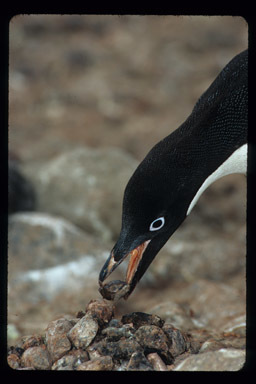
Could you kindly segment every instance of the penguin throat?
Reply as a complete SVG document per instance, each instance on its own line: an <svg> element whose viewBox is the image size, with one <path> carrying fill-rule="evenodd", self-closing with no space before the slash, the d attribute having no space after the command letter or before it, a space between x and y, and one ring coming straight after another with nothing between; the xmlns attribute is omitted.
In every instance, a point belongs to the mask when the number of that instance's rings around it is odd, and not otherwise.
<svg viewBox="0 0 256 384"><path fill-rule="evenodd" d="M222 177L230 174L237 173L246 174L247 170L247 156L248 146L249 145L245 144L239 148L223 163L210 175L208 177L204 182L199 189L191 202L187 211L186 215L189 215L191 211L197 202L202 193L214 182Z"/></svg>

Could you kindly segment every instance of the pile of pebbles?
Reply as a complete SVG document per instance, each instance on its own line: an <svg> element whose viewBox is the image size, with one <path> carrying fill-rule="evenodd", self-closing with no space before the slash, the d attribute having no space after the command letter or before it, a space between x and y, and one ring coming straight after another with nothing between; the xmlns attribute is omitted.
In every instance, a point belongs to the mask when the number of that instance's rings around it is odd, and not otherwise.
<svg viewBox="0 0 256 384"><path fill-rule="evenodd" d="M9 348L8 355L8 363L13 369L42 370L105 370L150 371L163 371L172 370L174 361L179 355L198 352L197 343L193 342L188 334L182 332L170 324L166 323L158 316L140 312L135 312L123 315L121 319L114 318L114 304L103 299L99 300L91 300L88 304L86 310L78 312L75 319L60 318L49 323L43 335L24 336L17 345Z"/></svg>

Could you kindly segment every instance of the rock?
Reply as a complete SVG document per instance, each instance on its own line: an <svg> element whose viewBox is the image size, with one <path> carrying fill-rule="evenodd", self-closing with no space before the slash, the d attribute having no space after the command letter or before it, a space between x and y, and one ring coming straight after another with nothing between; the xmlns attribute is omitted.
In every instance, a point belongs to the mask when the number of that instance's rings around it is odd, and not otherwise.
<svg viewBox="0 0 256 384"><path fill-rule="evenodd" d="M111 357L109 356L102 356L83 363L78 366L77 369L78 370L87 370L92 371L90 370L97 371L105 371L112 370L113 366L113 362Z"/></svg>
<svg viewBox="0 0 256 384"><path fill-rule="evenodd" d="M43 344L43 337L40 335L31 335L33 336L25 337L21 340L23 340L22 348L25 350L31 347L38 346Z"/></svg>
<svg viewBox="0 0 256 384"><path fill-rule="evenodd" d="M129 338L133 336L134 332L135 331L131 328L133 327L127 327L125 324L125 326L117 328L115 327L110 327L110 326L102 330L102 335L105 335L109 341L116 341L122 338Z"/></svg>
<svg viewBox="0 0 256 384"><path fill-rule="evenodd" d="M71 349L71 345L70 341L67 336L68 331L73 327L72 323L64 318L50 322L46 330L45 336L47 348L51 356L52 361L54 362L59 359L64 355Z"/></svg>
<svg viewBox="0 0 256 384"><path fill-rule="evenodd" d="M133 325L136 329L143 325L155 325L159 327L163 327L164 322L159 316L145 313L141 312L134 312L132 313L123 315L121 320L123 324L125 324L132 323Z"/></svg>
<svg viewBox="0 0 256 384"><path fill-rule="evenodd" d="M167 336L171 344L171 346L169 350L172 356L175 357L185 352L187 348L187 341L185 335L178 329L174 327L170 324L165 323L162 329L164 329L163 330Z"/></svg>
<svg viewBox="0 0 256 384"><path fill-rule="evenodd" d="M243 366L245 362L245 351L238 350L234 349L224 349L224 348L217 351L211 351L194 355L188 357L178 365L174 369L174 371L235 371L240 370Z"/></svg>
<svg viewBox="0 0 256 384"><path fill-rule="evenodd" d="M161 358L157 353L151 353L147 355L148 362L149 361L153 367L155 371L166 371L168 370L167 367Z"/></svg>
<svg viewBox="0 0 256 384"><path fill-rule="evenodd" d="M90 313L86 313L85 316L80 319L76 324L67 334L67 336L71 342L73 346L77 348L81 348L86 349L84 348L88 347L95 337L98 331L99 327L97 322Z"/></svg>
<svg viewBox="0 0 256 384"><path fill-rule="evenodd" d="M169 364L173 361L169 351L169 343L167 337L162 329L154 325L143 325L136 331L135 336L138 342L143 348L145 353L147 354L151 352L156 352Z"/></svg>
<svg viewBox="0 0 256 384"><path fill-rule="evenodd" d="M7 358L7 362L9 366L13 369L18 369L20 366L20 358L15 354L9 354Z"/></svg>
<svg viewBox="0 0 256 384"><path fill-rule="evenodd" d="M23 354L21 358L21 366L29 368L33 368L37 370L49 370L51 367L51 359L49 354L45 346L39 346L35 347L31 347L26 350Z"/></svg>
<svg viewBox="0 0 256 384"><path fill-rule="evenodd" d="M54 370L74 370L81 364L89 360L88 354L87 352L80 349L76 350L74 349L69 352L64 356L58 360L53 364L51 369Z"/></svg>
<svg viewBox="0 0 256 384"><path fill-rule="evenodd" d="M133 352L125 370L130 371L153 371L152 365L149 361L141 351Z"/></svg>
<svg viewBox="0 0 256 384"><path fill-rule="evenodd" d="M103 356L110 355L113 359L114 361L118 362L129 359L134 352L143 351L143 349L139 343L134 339L121 339L118 341L114 341L110 342L105 339L103 340L97 345L97 349L101 355L105 355Z"/></svg>
<svg viewBox="0 0 256 384"><path fill-rule="evenodd" d="M86 311L91 313L91 315L97 319L101 324L108 323L109 323L112 318L114 314L114 305L111 303L107 302L104 300L91 300L88 304L86 308Z"/></svg>
<svg viewBox="0 0 256 384"><path fill-rule="evenodd" d="M38 210L61 216L87 231L101 237L102 239L109 240L117 236L120 230L121 220L121 208L124 189L130 177L137 165L137 161L125 152L117 148L101 148L101 150L86 148L78 148L62 154L40 165L34 164L28 164L22 168L27 176L34 184L38 198Z"/></svg>

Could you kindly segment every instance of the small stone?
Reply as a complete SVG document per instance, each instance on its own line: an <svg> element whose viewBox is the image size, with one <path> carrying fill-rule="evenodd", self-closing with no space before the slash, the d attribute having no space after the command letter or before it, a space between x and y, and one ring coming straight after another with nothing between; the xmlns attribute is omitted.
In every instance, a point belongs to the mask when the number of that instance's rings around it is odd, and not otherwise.
<svg viewBox="0 0 256 384"><path fill-rule="evenodd" d="M143 348L145 353L157 352L165 361L169 365L172 361L172 357L168 350L169 350L169 343L167 337L162 329L154 325L144 325L137 330L135 334L136 339Z"/></svg>
<svg viewBox="0 0 256 384"><path fill-rule="evenodd" d="M37 346L35 347L31 347L26 350L23 354L21 359L21 363L22 367L29 368L33 368L37 370L49 370L51 367L51 359L49 354L46 348L42 348L45 346Z"/></svg>
<svg viewBox="0 0 256 384"><path fill-rule="evenodd" d="M67 353L71 348L71 343L67 336L67 332L72 329L73 326L71 322L63 318L50 322L46 330L45 338L47 347L50 354L53 362L59 359Z"/></svg>
<svg viewBox="0 0 256 384"><path fill-rule="evenodd" d="M71 355L66 355L59 359L53 364L52 369L53 370L73 370L73 366L76 360L76 357Z"/></svg>
<svg viewBox="0 0 256 384"><path fill-rule="evenodd" d="M92 371L90 370L97 371L107 371L112 370L113 366L113 362L111 357L109 356L103 356L88 361L81 364L77 367L77 370L87 370Z"/></svg>
<svg viewBox="0 0 256 384"><path fill-rule="evenodd" d="M23 343L22 348L25 350L31 347L38 346L42 344L43 344L43 337L40 335L34 335L30 336L23 338Z"/></svg>
<svg viewBox="0 0 256 384"><path fill-rule="evenodd" d="M99 291L104 298L108 300L113 300L117 301L128 293L130 289L130 287L126 282L119 280L114 280L99 287Z"/></svg>
<svg viewBox="0 0 256 384"><path fill-rule="evenodd" d="M10 354L9 356L8 354L7 361L9 365L12 369L18 369L20 366L20 358L15 354Z"/></svg>
<svg viewBox="0 0 256 384"><path fill-rule="evenodd" d="M130 339L122 339L118 341L107 341L107 339L103 339L103 340L99 342L96 344L92 345L94 348L94 354L96 350L101 356L110 356L115 360L119 361L129 359L134 352L143 351L141 346L140 345L136 340Z"/></svg>
<svg viewBox="0 0 256 384"><path fill-rule="evenodd" d="M126 368L127 371L152 371L153 369L150 363L145 356L143 352L139 351L137 351L132 354L128 364Z"/></svg>
<svg viewBox="0 0 256 384"><path fill-rule="evenodd" d="M84 315L76 324L67 334L68 337L71 342L76 348L80 348L84 349L88 347L95 337L98 331L99 326L98 325L97 321L95 320L90 312L89 312Z"/></svg>
<svg viewBox="0 0 256 384"><path fill-rule="evenodd" d="M88 304L86 308L86 312L90 312L92 316L96 318L100 324L104 323L108 323L112 318L114 314L114 305L102 299L103 300L91 300Z"/></svg>
<svg viewBox="0 0 256 384"><path fill-rule="evenodd" d="M175 371L235 371L240 370L243 366L245 362L245 351L238 350L234 349L224 349L224 348L217 351L209 351L207 352L189 356L174 368Z"/></svg>
<svg viewBox="0 0 256 384"><path fill-rule="evenodd" d="M161 358L157 353L151 353L147 355L148 362L149 361L153 367L155 371L167 371L168 369L167 367Z"/></svg>
<svg viewBox="0 0 256 384"><path fill-rule="evenodd" d="M186 350L187 341L181 331L174 327L173 325L169 324L164 324L163 328L162 328L171 344L171 346L169 350L173 357L175 357L185 352Z"/></svg>
<svg viewBox="0 0 256 384"><path fill-rule="evenodd" d="M123 316L121 320L123 324L132 323L134 327L136 329L143 325L154 325L161 328L163 326L164 322L159 316L155 315L153 315L141 312L134 312L129 314L123 315Z"/></svg>
<svg viewBox="0 0 256 384"><path fill-rule="evenodd" d="M132 337L134 333L134 331L132 332L129 328L124 326L124 327L119 328L113 327L109 327L105 328L102 332L102 335L106 335L107 339L110 341L116 341L122 338L122 337L127 338Z"/></svg>

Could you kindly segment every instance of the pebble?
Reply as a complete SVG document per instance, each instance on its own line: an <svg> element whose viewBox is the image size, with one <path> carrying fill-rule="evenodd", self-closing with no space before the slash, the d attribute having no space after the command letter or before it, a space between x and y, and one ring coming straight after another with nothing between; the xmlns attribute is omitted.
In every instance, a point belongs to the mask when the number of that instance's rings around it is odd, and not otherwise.
<svg viewBox="0 0 256 384"><path fill-rule="evenodd" d="M243 366L245 362L245 351L238 350L234 349L225 349L223 348L217 351L209 351L207 352L189 356L174 368L174 371L235 371L240 370Z"/></svg>
<svg viewBox="0 0 256 384"><path fill-rule="evenodd" d="M137 352L133 352L130 359L128 364L125 370L130 371L153 371L153 369L152 365L145 356L143 352L139 351L135 351Z"/></svg>
<svg viewBox="0 0 256 384"><path fill-rule="evenodd" d="M123 316L121 320L123 324L132 323L134 327L136 329L143 325L154 325L158 327L162 327L164 323L164 322L159 316L155 315L153 315L141 312L132 312L134 313L122 315Z"/></svg>
<svg viewBox="0 0 256 384"><path fill-rule="evenodd" d="M47 347L50 354L53 362L59 359L68 352L71 348L71 343L67 336L67 332L73 327L72 323L66 319L63 318L50 322L46 330L45 336L46 342Z"/></svg>
<svg viewBox="0 0 256 384"><path fill-rule="evenodd" d="M100 324L105 323L109 323L111 320L114 314L114 305L104 300L91 300L88 304L86 308L86 311L91 313L92 316L95 317Z"/></svg>
<svg viewBox="0 0 256 384"><path fill-rule="evenodd" d="M141 346L142 346L146 353L154 352L158 352L161 357L165 360L167 364L171 364L172 360L173 360L171 355L169 351L169 343L166 335L162 329L154 325L143 325L135 332L136 339Z"/></svg>
<svg viewBox="0 0 256 384"><path fill-rule="evenodd" d="M49 353L46 348L45 346L37 346L35 347L31 347L26 350L23 354L21 358L21 367L24 368L33 368L37 370L49 370L51 367L51 359Z"/></svg>
<svg viewBox="0 0 256 384"><path fill-rule="evenodd" d="M114 317L114 305L103 299L89 301L85 311L78 311L76 319L61 318L50 322L45 331L45 335L35 335L23 337L17 345L9 348L7 362L12 369L59 370L85 370L106 371L110 370L129 371L158 371L181 370L227 370L234 370L242 367L244 360L244 337L240 334L226 333L212 334L204 330L193 330L188 333L180 330L170 323L165 322L159 316L140 312L135 312L123 315L121 320ZM231 347L235 345L236 349Z"/></svg>
<svg viewBox="0 0 256 384"><path fill-rule="evenodd" d="M77 370L102 371L107 371L112 370L113 366L114 365L111 357L109 356L103 356L88 361L81 364L77 367Z"/></svg>
<svg viewBox="0 0 256 384"><path fill-rule="evenodd" d="M155 371L167 371L168 369L164 362L163 361L157 353L151 353L147 355L148 362L149 361L151 363Z"/></svg>
<svg viewBox="0 0 256 384"><path fill-rule="evenodd" d="M95 337L98 331L99 327L97 322L93 317L93 315L89 312L84 315L76 324L67 334L67 336L71 342L74 347L84 349L89 346Z"/></svg>
<svg viewBox="0 0 256 384"><path fill-rule="evenodd" d="M185 337L181 331L170 324L164 324L163 328L162 328L165 333L170 341L171 342L171 346L169 350L173 357L175 357L185 352L187 348L187 341Z"/></svg>

